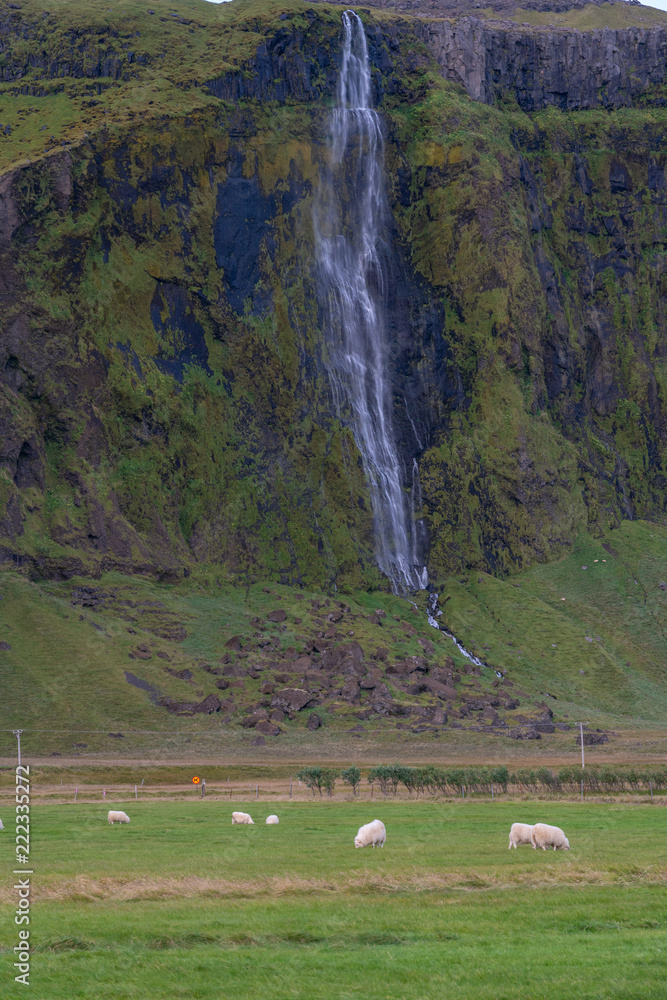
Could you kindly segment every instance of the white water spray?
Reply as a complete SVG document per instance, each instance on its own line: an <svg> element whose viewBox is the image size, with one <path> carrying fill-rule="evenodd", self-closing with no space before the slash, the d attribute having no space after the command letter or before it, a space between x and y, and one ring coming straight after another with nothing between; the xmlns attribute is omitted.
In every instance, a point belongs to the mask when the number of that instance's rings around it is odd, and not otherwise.
<svg viewBox="0 0 667 1000"><path fill-rule="evenodd" d="M366 38L362 21L352 10L343 14L343 49L336 108L331 115L330 163L324 168L314 210L315 241L321 296L326 313L330 376L339 412L349 410L355 439L362 456L373 508L378 565L391 581L394 592L426 588L428 580L419 545L417 526L409 512L413 507L403 486L407 475L398 457L392 418L393 398L387 370L387 338L384 319L387 282L384 235L387 231L389 213L384 184L384 150L380 119L371 106L371 79Z"/></svg>

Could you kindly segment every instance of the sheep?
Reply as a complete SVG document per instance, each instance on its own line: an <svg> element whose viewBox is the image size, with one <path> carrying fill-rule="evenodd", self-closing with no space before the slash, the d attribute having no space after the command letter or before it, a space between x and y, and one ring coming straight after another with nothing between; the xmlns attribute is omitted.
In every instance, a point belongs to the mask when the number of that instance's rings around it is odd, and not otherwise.
<svg viewBox="0 0 667 1000"><path fill-rule="evenodd" d="M376 844L383 848L386 840L386 829L383 823L376 819L371 822L360 827L355 838L355 848L365 847L371 845L375 848Z"/></svg>
<svg viewBox="0 0 667 1000"><path fill-rule="evenodd" d="M266 822L267 825L274 825L279 824L279 819L277 815L273 814L267 817Z"/></svg>
<svg viewBox="0 0 667 1000"><path fill-rule="evenodd" d="M509 835L509 849L515 848L519 845L526 844L532 844L532 837L534 826L521 823L513 823ZM534 843L532 848L535 849Z"/></svg>
<svg viewBox="0 0 667 1000"><path fill-rule="evenodd" d="M249 814L242 812L232 812L232 824L239 824L254 825L254 822Z"/></svg>
<svg viewBox="0 0 667 1000"><path fill-rule="evenodd" d="M0 818L0 830L4 829L4 826L2 821Z"/></svg>
<svg viewBox="0 0 667 1000"><path fill-rule="evenodd" d="M122 823L130 823L130 819L124 811L118 811L110 810L108 813L108 821L112 826L115 822Z"/></svg>
<svg viewBox="0 0 667 1000"><path fill-rule="evenodd" d="M563 850L570 850L569 840L560 828L540 823L534 826L531 841L534 848L540 847L544 850L551 846L554 850L560 849Z"/></svg>

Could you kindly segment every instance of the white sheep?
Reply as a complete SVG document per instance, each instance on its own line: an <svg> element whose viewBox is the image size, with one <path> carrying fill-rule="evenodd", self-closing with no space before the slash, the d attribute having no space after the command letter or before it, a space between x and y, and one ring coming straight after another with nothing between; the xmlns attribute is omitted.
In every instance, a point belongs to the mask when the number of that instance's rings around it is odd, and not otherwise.
<svg viewBox="0 0 667 1000"><path fill-rule="evenodd" d="M0 818L0 830L4 829L4 826L2 821Z"/></svg>
<svg viewBox="0 0 667 1000"><path fill-rule="evenodd" d="M240 824L255 825L250 815L246 813L242 812L232 812L232 824Z"/></svg>
<svg viewBox="0 0 667 1000"><path fill-rule="evenodd" d="M509 835L509 849L515 848L519 845L526 844L532 844L533 825L518 823L513 823ZM532 848L535 849L535 844Z"/></svg>
<svg viewBox="0 0 667 1000"><path fill-rule="evenodd" d="M551 846L555 850L559 849L564 850L570 850L569 840L561 829L550 825L538 823L534 826L531 841L534 848L540 847L544 850Z"/></svg>
<svg viewBox="0 0 667 1000"><path fill-rule="evenodd" d="M279 824L279 819L277 815L273 814L268 816L266 820L266 824L270 825L274 825Z"/></svg>
<svg viewBox="0 0 667 1000"><path fill-rule="evenodd" d="M376 819L371 822L360 827L355 838L355 848L370 846L377 846L384 847L386 839L386 829L384 824L379 820Z"/></svg>
<svg viewBox="0 0 667 1000"><path fill-rule="evenodd" d="M110 810L108 813L108 821L112 826L115 822L122 823L130 823L130 819L124 811L118 811Z"/></svg>

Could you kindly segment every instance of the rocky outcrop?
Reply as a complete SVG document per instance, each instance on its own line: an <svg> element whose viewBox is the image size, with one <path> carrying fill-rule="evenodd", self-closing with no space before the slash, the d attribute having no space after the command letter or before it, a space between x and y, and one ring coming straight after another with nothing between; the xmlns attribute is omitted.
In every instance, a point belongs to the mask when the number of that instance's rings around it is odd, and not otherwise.
<svg viewBox="0 0 667 1000"><path fill-rule="evenodd" d="M667 76L667 28L632 28L583 31L561 28L544 29L495 26L475 18L464 17L454 21L424 21L422 30L424 40L446 79L461 84L472 99L490 104L500 99L514 98L524 111L533 111L552 106L567 110L601 107L612 108L631 106L641 99L643 104L664 105L665 99L661 89Z"/></svg>

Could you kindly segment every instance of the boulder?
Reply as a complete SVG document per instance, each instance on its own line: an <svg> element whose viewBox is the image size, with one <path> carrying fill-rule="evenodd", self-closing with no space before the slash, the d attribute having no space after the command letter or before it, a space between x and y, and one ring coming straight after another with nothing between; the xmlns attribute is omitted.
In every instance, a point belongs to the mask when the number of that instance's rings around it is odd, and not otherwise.
<svg viewBox="0 0 667 1000"><path fill-rule="evenodd" d="M354 677L349 677L341 690L340 695L343 700L351 702L360 700L360 689L358 681Z"/></svg>
<svg viewBox="0 0 667 1000"><path fill-rule="evenodd" d="M424 638L418 638L417 641L422 647L426 656L433 656L435 652L435 648L433 644L430 639Z"/></svg>
<svg viewBox="0 0 667 1000"><path fill-rule="evenodd" d="M308 692L302 689L292 688L285 688L273 694L271 701L271 707L280 709L287 712L293 712L300 711L304 708L313 700L313 696Z"/></svg>
<svg viewBox="0 0 667 1000"><path fill-rule="evenodd" d="M310 656L306 654L304 654L294 659L289 663L284 664L285 668L297 672L303 672L312 668L312 660Z"/></svg>
<svg viewBox="0 0 667 1000"><path fill-rule="evenodd" d="M187 668L180 670L169 668L164 668L168 673L178 679L188 680L192 679L193 675L191 671Z"/></svg>
<svg viewBox="0 0 667 1000"><path fill-rule="evenodd" d="M349 659L360 664L364 659L364 653L362 648L358 642L354 641L337 646L337 652L345 659Z"/></svg>
<svg viewBox="0 0 667 1000"><path fill-rule="evenodd" d="M429 670L429 666L424 656L410 656L405 658L405 665L409 673L410 672L418 671L426 674Z"/></svg>
<svg viewBox="0 0 667 1000"><path fill-rule="evenodd" d="M609 741L609 736L605 733L584 733L583 740L585 746L591 746L604 744Z"/></svg>
<svg viewBox="0 0 667 1000"><path fill-rule="evenodd" d="M267 616L268 620L275 623L281 623L285 621L287 616L285 609L275 609L270 612Z"/></svg>
<svg viewBox="0 0 667 1000"><path fill-rule="evenodd" d="M241 637L237 635L232 637L226 641L225 646L228 650L239 651L241 648ZM224 656L222 659L224 660Z"/></svg>
<svg viewBox="0 0 667 1000"><path fill-rule="evenodd" d="M229 682L226 678L222 678L216 681L216 687L220 690L226 690L229 686Z"/></svg>
<svg viewBox="0 0 667 1000"><path fill-rule="evenodd" d="M510 698L505 701L504 706L506 710L513 710L517 708L520 704L519 700L514 698Z"/></svg>
<svg viewBox="0 0 667 1000"><path fill-rule="evenodd" d="M280 734L281 730L274 722L263 719L258 721L255 727L255 731L267 735L276 736Z"/></svg>
<svg viewBox="0 0 667 1000"><path fill-rule="evenodd" d="M221 704L219 697L214 693L209 695L201 702L195 705L192 710L196 713L211 714L220 710Z"/></svg>
<svg viewBox="0 0 667 1000"><path fill-rule="evenodd" d="M434 725L442 725L446 724L448 720L447 713L441 708L436 708L432 715L431 720Z"/></svg>
<svg viewBox="0 0 667 1000"><path fill-rule="evenodd" d="M508 736L513 739L520 740L537 740L541 739L541 734L533 728L529 729L513 729L509 731Z"/></svg>
<svg viewBox="0 0 667 1000"><path fill-rule="evenodd" d="M365 674L365 665L361 662L350 657L346 657L338 665L337 671L344 675L353 676L359 678Z"/></svg>
<svg viewBox="0 0 667 1000"><path fill-rule="evenodd" d="M425 678L419 683L432 693L443 700L452 701L456 699L456 691L452 685L443 683L437 680L429 678Z"/></svg>
<svg viewBox="0 0 667 1000"><path fill-rule="evenodd" d="M0 650L5 651L10 651L12 647L11 648L11 644L5 641L0 641Z"/></svg>
<svg viewBox="0 0 667 1000"><path fill-rule="evenodd" d="M223 675L227 677L245 677L247 673L246 669L240 665L230 664L222 668Z"/></svg>
<svg viewBox="0 0 667 1000"><path fill-rule="evenodd" d="M321 727L322 723L320 716L315 713L311 713L307 721L307 730L315 730Z"/></svg>

